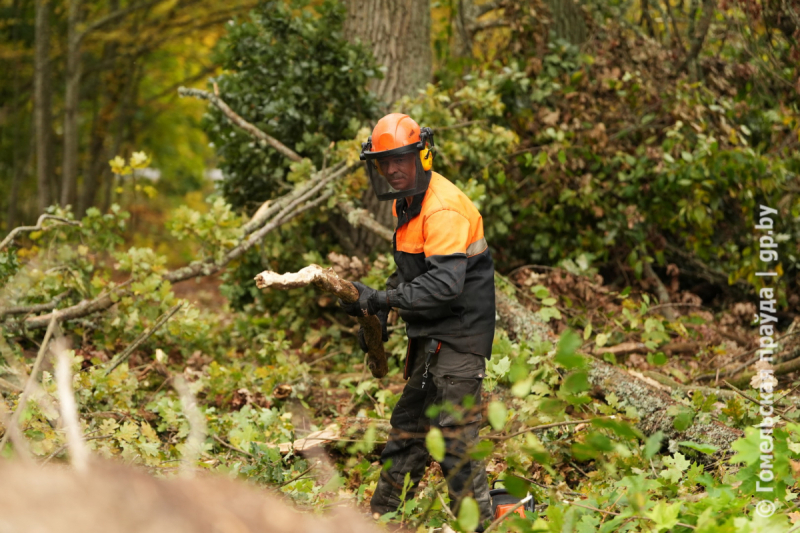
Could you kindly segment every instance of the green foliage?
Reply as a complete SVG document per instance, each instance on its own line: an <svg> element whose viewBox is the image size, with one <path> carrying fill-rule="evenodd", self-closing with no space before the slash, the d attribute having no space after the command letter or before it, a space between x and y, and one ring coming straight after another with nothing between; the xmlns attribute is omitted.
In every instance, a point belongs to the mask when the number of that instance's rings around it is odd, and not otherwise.
<svg viewBox="0 0 800 533"><path fill-rule="evenodd" d="M331 142L353 137L363 121L374 116L376 103L366 90L366 82L379 74L370 53L362 47L348 43L341 32L345 11L342 5L329 0L319 3L297 0L289 4L275 1L262 2L252 13L249 20L233 23L219 49L217 59L226 71L216 81L228 105L248 121L321 167L324 155ZM236 208L252 209L285 189L289 178L289 162L273 148L256 142L246 133L231 125L218 110L212 110L204 123L215 146L225 178L222 187L225 198Z"/></svg>

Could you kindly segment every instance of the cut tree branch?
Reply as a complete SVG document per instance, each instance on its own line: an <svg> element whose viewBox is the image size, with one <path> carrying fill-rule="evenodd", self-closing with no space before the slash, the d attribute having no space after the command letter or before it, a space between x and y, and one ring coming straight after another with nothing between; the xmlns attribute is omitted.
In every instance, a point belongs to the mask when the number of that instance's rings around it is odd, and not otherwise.
<svg viewBox="0 0 800 533"><path fill-rule="evenodd" d="M221 110L231 123L240 128L259 140L267 143L291 161L298 162L302 161L302 157L282 143L264 132L245 120L235 112L220 98L212 93L198 89L181 87L177 90L181 96L191 96L207 100Z"/></svg>
<svg viewBox="0 0 800 533"><path fill-rule="evenodd" d="M349 281L341 279L332 268L324 269L318 265L312 264L295 273L278 274L270 271L264 271L255 277L257 287L261 289L270 288L281 290L286 290L313 285L325 292L331 293L348 303L352 303L358 300L358 291ZM387 374L388 370L387 356L384 350L380 323L377 317L373 316L356 317L362 329L368 349L368 366L374 378L382 378Z"/></svg>
<svg viewBox="0 0 800 533"><path fill-rule="evenodd" d="M128 359L135 349L154 334L161 327L182 307L183 303L181 302L174 306L160 317L151 329L139 335L126 349L113 359L105 373L107 377L111 372Z"/></svg>

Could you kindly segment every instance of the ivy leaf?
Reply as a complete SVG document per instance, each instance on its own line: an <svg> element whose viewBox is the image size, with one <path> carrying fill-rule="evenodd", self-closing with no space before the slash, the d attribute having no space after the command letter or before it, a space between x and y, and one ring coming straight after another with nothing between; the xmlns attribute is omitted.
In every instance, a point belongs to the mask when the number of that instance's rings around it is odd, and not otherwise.
<svg viewBox="0 0 800 533"><path fill-rule="evenodd" d="M747 466L751 466L760 460L761 453L760 448L761 439L758 429L751 427L746 427L744 437L738 439L731 444L731 448L737 452L736 454L729 459L729 463L735 463L744 462Z"/></svg>
<svg viewBox="0 0 800 533"><path fill-rule="evenodd" d="M671 457L664 457L663 463L669 467L661 471L659 475L665 479L674 483L678 483L683 476L683 472L690 466L690 462L680 453L676 453Z"/></svg>
<svg viewBox="0 0 800 533"><path fill-rule="evenodd" d="M445 442L441 430L437 428L431 428L426 437L426 446L430 454L437 462L441 462L444 458L445 454Z"/></svg>
<svg viewBox="0 0 800 533"><path fill-rule="evenodd" d="M678 518L680 511L681 503L677 502L673 504L669 504L665 501L662 500L655 505L651 510L645 513L648 518L652 519L658 532L672 528L678 523Z"/></svg>

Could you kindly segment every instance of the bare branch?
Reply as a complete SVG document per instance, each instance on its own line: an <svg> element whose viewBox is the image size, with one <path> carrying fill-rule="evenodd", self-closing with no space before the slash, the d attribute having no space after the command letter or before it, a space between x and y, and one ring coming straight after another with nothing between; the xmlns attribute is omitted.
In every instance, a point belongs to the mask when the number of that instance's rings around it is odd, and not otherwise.
<svg viewBox="0 0 800 533"><path fill-rule="evenodd" d="M509 26L509 22L504 19L491 19L493 20L481 21L477 22L469 26L469 32L473 35L478 32L493 28Z"/></svg>
<svg viewBox="0 0 800 533"><path fill-rule="evenodd" d="M302 157L282 143L264 132L245 120L231 109L221 98L209 92L197 89L181 87L177 90L181 96L191 96L207 100L220 109L230 122L247 132L258 139L267 143L291 161L298 162L302 161Z"/></svg>
<svg viewBox="0 0 800 533"><path fill-rule="evenodd" d="M484 15L500 7L502 2L499 0L495 0L497 1L488 2L477 7L476 5L475 18L479 18Z"/></svg>
<svg viewBox="0 0 800 533"><path fill-rule="evenodd" d="M393 238L393 231L386 227L376 220L368 210L355 208L350 202L340 202L337 206L346 216L349 223L355 227L362 226L387 241L392 242Z"/></svg>
<svg viewBox="0 0 800 533"><path fill-rule="evenodd" d="M224 446L232 450L251 458L256 458L253 455L227 442L218 436L216 435L212 435L212 438Z"/></svg>
<svg viewBox="0 0 800 533"><path fill-rule="evenodd" d="M183 303L181 302L162 315L156 322L151 329L141 334L121 353L112 359L110 365L104 374L107 376L121 364L127 360L136 348L148 339L159 329L182 307Z"/></svg>
<svg viewBox="0 0 800 533"><path fill-rule="evenodd" d="M130 6L113 12L91 23L80 33L75 37L77 44L80 44L85 37L92 32L97 30L108 24L116 21L135 11L155 5L163 0L152 0L143 3Z"/></svg>
<svg viewBox="0 0 800 533"><path fill-rule="evenodd" d="M0 321L6 316L21 314L36 313L55 309L60 301L70 294L71 288L54 297L49 303L37 304L26 306L20 306L4 308L0 308Z"/></svg>
<svg viewBox="0 0 800 533"><path fill-rule="evenodd" d="M44 214L39 217L35 226L21 226L13 229L0 244L0 250L6 247L19 233L26 232L41 231L45 229L42 224L46 220L54 220L64 224L81 227L81 223L77 221L71 220L65 218L47 214Z"/></svg>

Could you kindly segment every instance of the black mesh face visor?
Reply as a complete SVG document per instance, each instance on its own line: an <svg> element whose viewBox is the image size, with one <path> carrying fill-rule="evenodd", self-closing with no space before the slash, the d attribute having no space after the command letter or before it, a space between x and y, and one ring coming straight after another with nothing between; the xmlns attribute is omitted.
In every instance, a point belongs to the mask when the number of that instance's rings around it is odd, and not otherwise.
<svg viewBox="0 0 800 533"><path fill-rule="evenodd" d="M419 150L414 145L397 149L368 156L365 160L367 174L379 201L387 201L416 195L427 190L430 179L430 171L426 172L422 166ZM411 152L406 148L412 148Z"/></svg>

